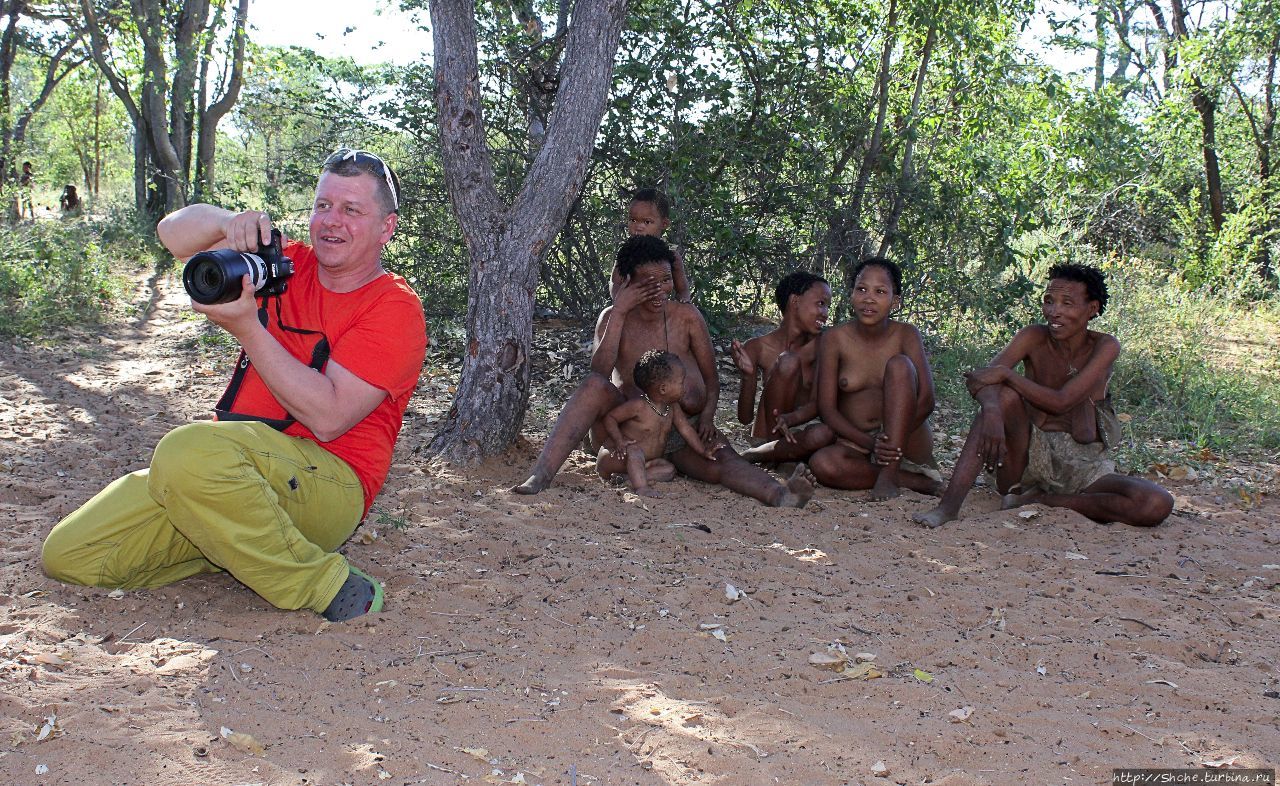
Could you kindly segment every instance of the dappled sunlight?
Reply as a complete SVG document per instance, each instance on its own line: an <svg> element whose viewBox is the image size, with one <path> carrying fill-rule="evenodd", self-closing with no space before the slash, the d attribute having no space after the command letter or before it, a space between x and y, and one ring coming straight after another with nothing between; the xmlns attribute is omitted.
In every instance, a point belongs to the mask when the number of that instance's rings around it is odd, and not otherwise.
<svg viewBox="0 0 1280 786"><path fill-rule="evenodd" d="M748 757L762 761L769 756L768 745L780 742L785 733L780 723L748 713L744 719L731 718L715 707L712 701L683 699L667 694L657 682L605 678L600 686L619 695L610 708L633 725L619 731L619 737L643 767L661 776L670 784L709 784L719 781L714 772L707 772L702 753L706 751L728 758Z"/></svg>
<svg viewBox="0 0 1280 786"><path fill-rule="evenodd" d="M817 548L809 547L797 549L791 548L779 542L775 542L770 544L769 548L779 551L802 562L817 564L830 564L827 553Z"/></svg>

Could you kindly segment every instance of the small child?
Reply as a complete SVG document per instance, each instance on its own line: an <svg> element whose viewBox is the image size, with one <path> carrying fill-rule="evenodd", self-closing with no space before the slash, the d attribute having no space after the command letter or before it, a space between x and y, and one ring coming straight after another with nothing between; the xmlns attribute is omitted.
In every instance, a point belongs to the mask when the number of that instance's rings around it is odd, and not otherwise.
<svg viewBox="0 0 1280 786"><path fill-rule="evenodd" d="M664 193L652 188L644 188L634 192L628 207L627 231L629 236L651 236L661 238L670 225L670 202ZM673 299L683 303L691 303L691 291L682 254L672 246L673 258L672 273L674 286ZM625 282L615 265L611 273L610 296L613 300Z"/></svg>
<svg viewBox="0 0 1280 786"><path fill-rule="evenodd" d="M653 497L661 496L650 484L672 480L676 473L675 466L664 457L672 425L685 442L706 459L714 461L714 451L705 446L679 405L683 395L686 370L680 358L672 353L650 349L635 365L633 375L636 386L641 390L641 396L616 407L604 416L604 425L609 437L598 453L597 470L603 480L625 472L632 488L639 495Z"/></svg>

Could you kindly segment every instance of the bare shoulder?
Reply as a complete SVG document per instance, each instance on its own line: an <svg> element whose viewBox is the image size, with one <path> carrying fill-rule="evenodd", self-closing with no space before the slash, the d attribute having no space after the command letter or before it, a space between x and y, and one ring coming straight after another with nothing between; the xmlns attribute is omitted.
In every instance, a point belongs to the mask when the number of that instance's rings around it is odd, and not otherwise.
<svg viewBox="0 0 1280 786"><path fill-rule="evenodd" d="M760 354L769 349L776 349L780 339L781 328L776 328L772 330L750 339L744 344L744 348L751 357L757 358Z"/></svg>
<svg viewBox="0 0 1280 786"><path fill-rule="evenodd" d="M596 329L596 333L597 337L602 334L605 328L608 324L614 307L610 305L604 308L600 313L597 320Z"/></svg>
<svg viewBox="0 0 1280 786"><path fill-rule="evenodd" d="M688 330L690 335L701 333L709 336L709 330L701 312L694 304L669 301L667 307L667 318L671 324L680 326Z"/></svg>
<svg viewBox="0 0 1280 786"><path fill-rule="evenodd" d="M620 420L624 420L632 418L643 411L644 403L642 400L638 399L631 399L615 407L609 411L609 415L615 419Z"/></svg>
<svg viewBox="0 0 1280 786"><path fill-rule="evenodd" d="M1118 352L1121 347L1120 343L1115 336L1098 331L1089 330L1088 335L1091 341L1095 342L1095 347L1102 349L1113 349Z"/></svg>
<svg viewBox="0 0 1280 786"><path fill-rule="evenodd" d="M895 320L891 322L891 327L901 346L905 347L923 344L922 336L916 326L911 323L903 322Z"/></svg>

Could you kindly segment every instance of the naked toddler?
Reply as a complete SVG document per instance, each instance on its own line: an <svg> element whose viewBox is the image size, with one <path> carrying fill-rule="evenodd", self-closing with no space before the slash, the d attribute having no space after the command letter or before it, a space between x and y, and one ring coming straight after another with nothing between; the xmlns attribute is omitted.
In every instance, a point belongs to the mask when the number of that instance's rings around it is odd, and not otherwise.
<svg viewBox="0 0 1280 786"><path fill-rule="evenodd" d="M629 400L610 411L603 418L608 438L598 453L597 470L603 480L625 472L632 490L643 496L661 496L650 484L672 480L677 472L675 466L663 457L686 444L706 459L714 461L714 450L706 447L678 404L682 400L686 370L676 354L652 349L645 353L635 365L633 375L636 387L641 391L640 397ZM670 434L673 426L679 437Z"/></svg>

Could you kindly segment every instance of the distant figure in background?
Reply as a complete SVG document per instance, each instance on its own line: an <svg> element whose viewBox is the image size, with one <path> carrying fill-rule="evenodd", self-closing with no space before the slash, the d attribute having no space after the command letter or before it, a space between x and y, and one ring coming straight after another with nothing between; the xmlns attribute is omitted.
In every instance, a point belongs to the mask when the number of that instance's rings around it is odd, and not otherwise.
<svg viewBox="0 0 1280 786"><path fill-rule="evenodd" d="M34 185L34 175L31 162L27 161L22 164L22 174L19 180L19 218L28 217L35 218L31 192Z"/></svg>
<svg viewBox="0 0 1280 786"><path fill-rule="evenodd" d="M77 217L83 214L83 205L82 201L78 195L76 187L71 184L67 184L64 189L60 198L60 207L63 218L70 218Z"/></svg>

